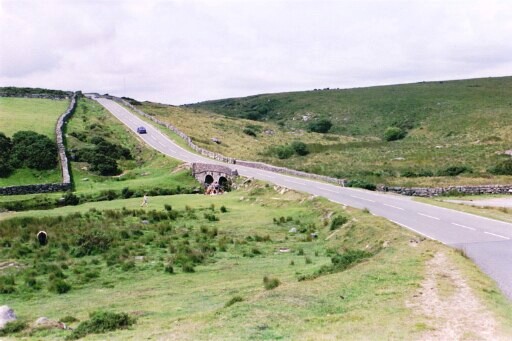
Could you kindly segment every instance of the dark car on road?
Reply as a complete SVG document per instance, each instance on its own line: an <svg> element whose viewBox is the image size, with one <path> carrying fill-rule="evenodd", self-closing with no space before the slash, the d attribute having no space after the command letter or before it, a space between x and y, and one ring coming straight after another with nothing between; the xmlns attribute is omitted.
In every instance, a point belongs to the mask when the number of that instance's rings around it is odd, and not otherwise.
<svg viewBox="0 0 512 341"><path fill-rule="evenodd" d="M137 128L137 133L142 134L146 134L147 132L145 127L142 126Z"/></svg>

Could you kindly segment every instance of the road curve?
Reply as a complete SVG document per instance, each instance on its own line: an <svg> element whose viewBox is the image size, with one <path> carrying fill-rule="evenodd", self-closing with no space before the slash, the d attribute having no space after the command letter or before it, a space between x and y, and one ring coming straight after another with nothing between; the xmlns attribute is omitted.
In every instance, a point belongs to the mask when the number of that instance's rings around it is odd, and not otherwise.
<svg viewBox="0 0 512 341"><path fill-rule="evenodd" d="M402 226L428 238L437 240L447 245L461 249L486 273L497 282L499 286L507 297L512 300L512 272L510 266L512 262L512 224L457 211L417 202L408 197L385 193L375 192L351 188L345 188L330 184L237 165L227 165L237 170L240 175L259 179L292 189L316 195L325 197L334 202L357 208L365 208L375 215L384 217ZM176 144L156 128L114 101L103 98L95 98L98 102L135 133L138 126L145 126L148 134L138 134L140 138L153 148L166 155L187 162L221 163L185 150Z"/></svg>

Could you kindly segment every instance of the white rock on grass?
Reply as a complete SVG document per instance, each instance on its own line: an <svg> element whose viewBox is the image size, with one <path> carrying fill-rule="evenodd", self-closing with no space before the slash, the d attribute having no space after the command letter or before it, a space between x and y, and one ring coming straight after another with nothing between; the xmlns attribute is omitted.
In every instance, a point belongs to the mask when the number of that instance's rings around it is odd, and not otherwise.
<svg viewBox="0 0 512 341"><path fill-rule="evenodd" d="M13 309L6 305L2 306L0 306L0 329L3 329L8 322L14 321L17 319L15 314L14 313Z"/></svg>

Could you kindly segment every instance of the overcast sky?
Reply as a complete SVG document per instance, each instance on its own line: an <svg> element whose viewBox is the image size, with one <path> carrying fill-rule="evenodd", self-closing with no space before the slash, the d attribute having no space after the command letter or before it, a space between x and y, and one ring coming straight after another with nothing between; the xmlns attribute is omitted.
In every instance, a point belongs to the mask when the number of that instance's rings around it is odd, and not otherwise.
<svg viewBox="0 0 512 341"><path fill-rule="evenodd" d="M512 75L512 0L463 0L459 1L369 0L202 0L127 1L113 0L0 0L0 86L22 86L107 93L172 104L180 104L212 99L243 96L264 93L325 88L344 88L423 81Z"/></svg>

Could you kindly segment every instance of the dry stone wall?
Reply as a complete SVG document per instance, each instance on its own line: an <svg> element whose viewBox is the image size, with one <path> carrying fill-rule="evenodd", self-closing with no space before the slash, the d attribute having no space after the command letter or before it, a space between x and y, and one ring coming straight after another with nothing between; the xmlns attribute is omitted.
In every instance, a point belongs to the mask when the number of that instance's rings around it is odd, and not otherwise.
<svg viewBox="0 0 512 341"><path fill-rule="evenodd" d="M55 129L57 146L61 169L62 182L54 184L40 184L4 187L0 188L0 195L17 195L39 193L57 192L70 190L72 188L69 170L69 164L65 150L64 139L64 125L69 118L73 113L76 107L77 101L77 93L73 93L67 109L59 118Z"/></svg>
<svg viewBox="0 0 512 341"><path fill-rule="evenodd" d="M459 186L437 187L432 188L416 187L397 187L379 186L377 190L385 192L391 192L409 196L430 197L454 193L459 193L465 195L488 194L512 194L512 185L484 185L480 186Z"/></svg>

